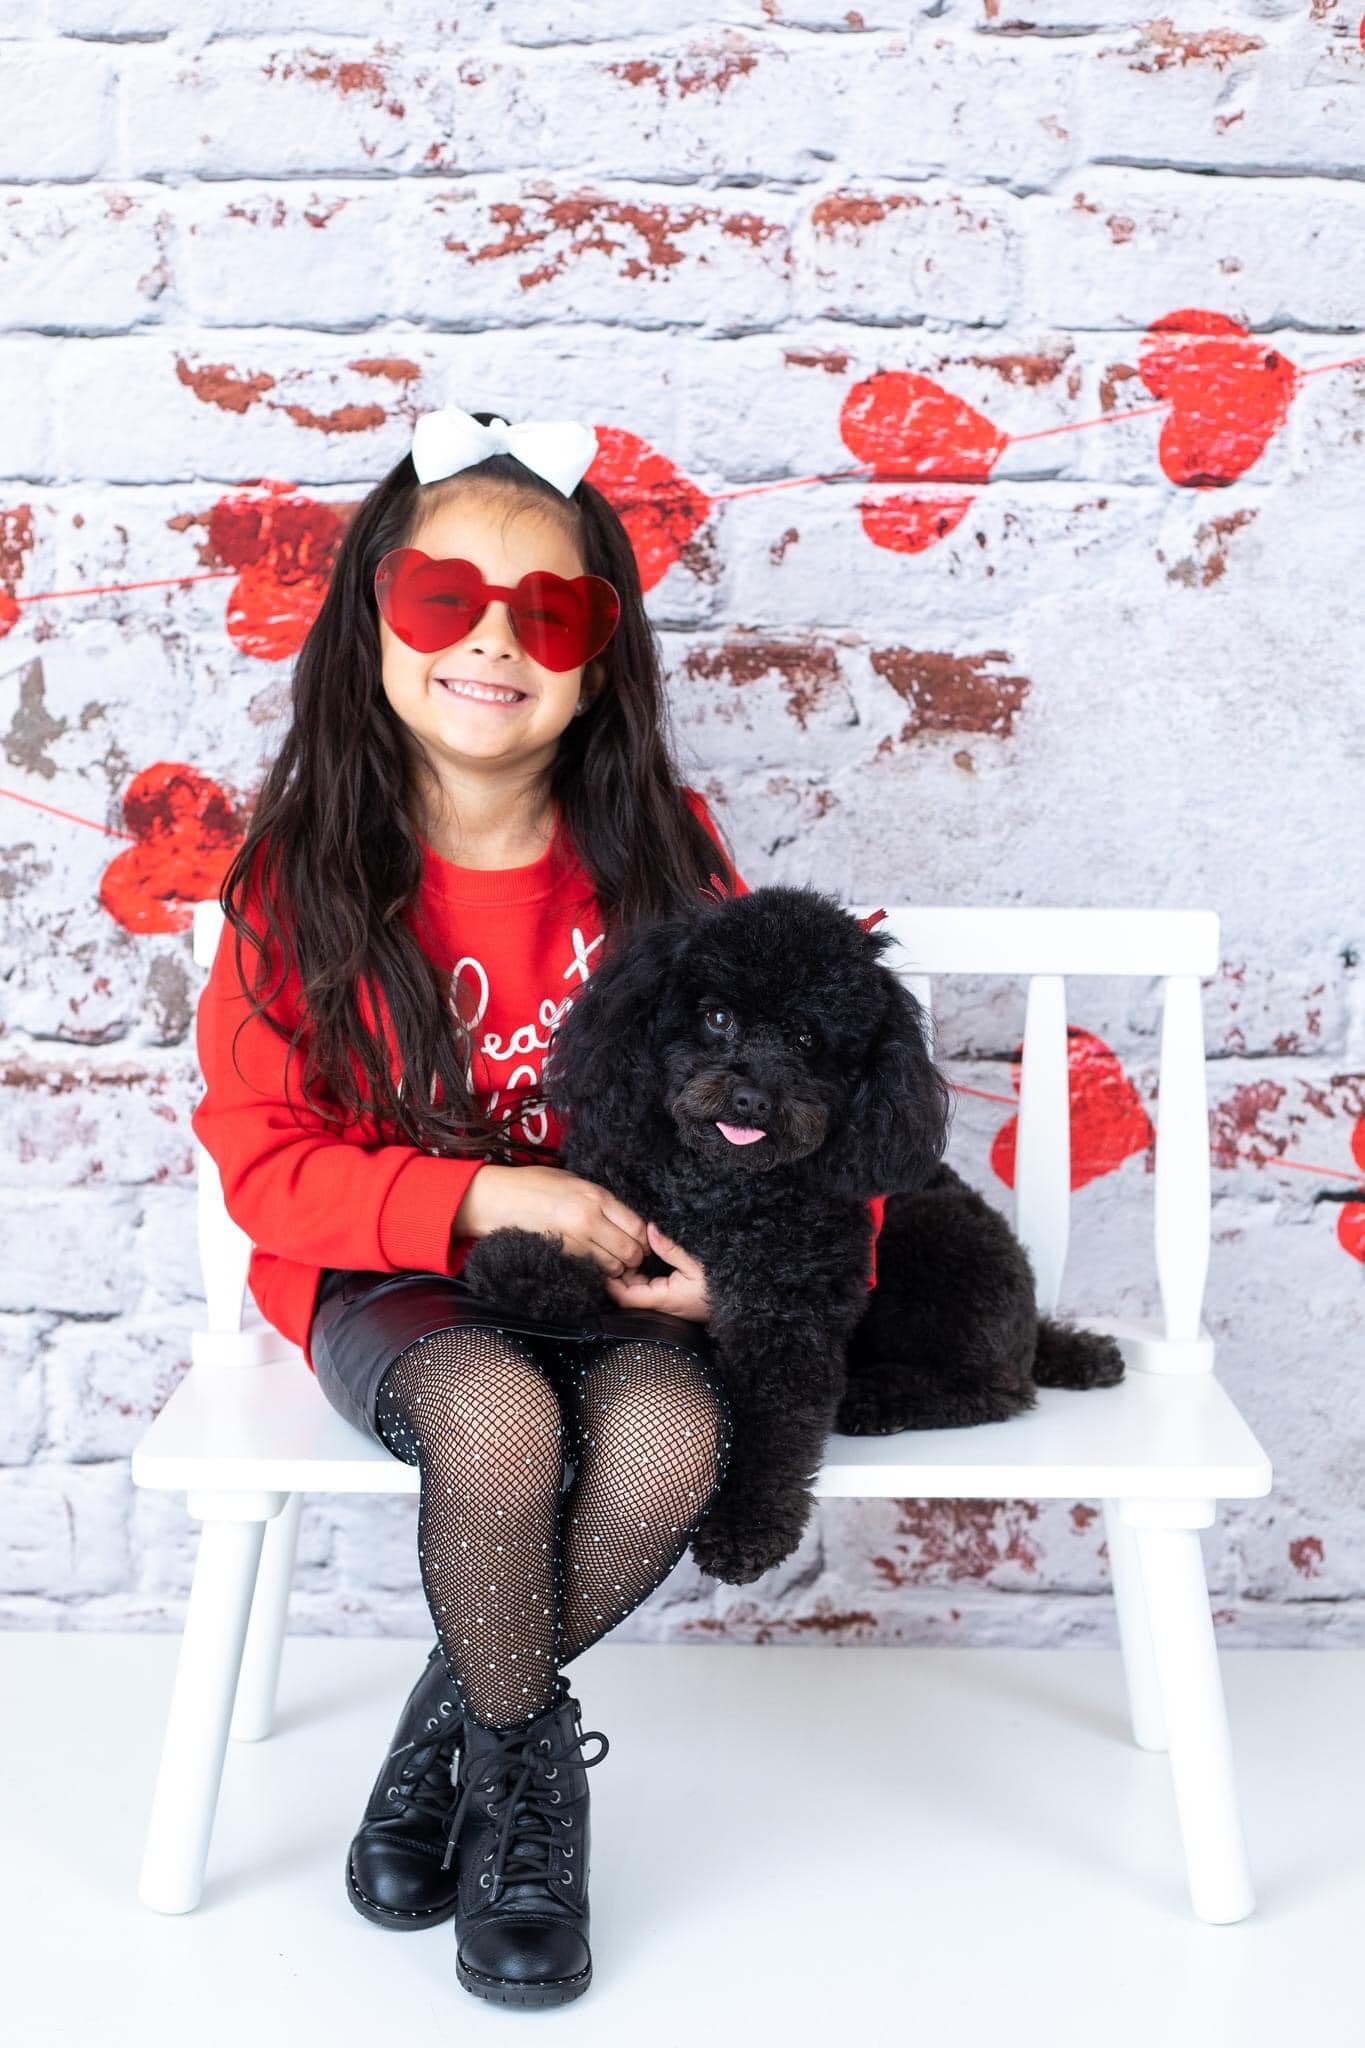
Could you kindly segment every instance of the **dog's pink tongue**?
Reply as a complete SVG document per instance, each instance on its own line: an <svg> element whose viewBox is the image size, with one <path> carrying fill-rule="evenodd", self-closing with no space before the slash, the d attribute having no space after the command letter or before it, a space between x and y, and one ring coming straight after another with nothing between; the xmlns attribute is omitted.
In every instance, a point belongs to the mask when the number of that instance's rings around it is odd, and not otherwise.
<svg viewBox="0 0 1365 2048"><path fill-rule="evenodd" d="M717 1120L717 1126L732 1144L745 1145L756 1141L767 1135L763 1129L733 1126Z"/></svg>

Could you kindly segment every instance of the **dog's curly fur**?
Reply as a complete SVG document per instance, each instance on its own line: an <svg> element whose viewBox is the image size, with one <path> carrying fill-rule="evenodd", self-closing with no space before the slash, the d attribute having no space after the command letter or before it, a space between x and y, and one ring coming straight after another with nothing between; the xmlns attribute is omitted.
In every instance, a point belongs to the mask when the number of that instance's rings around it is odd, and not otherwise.
<svg viewBox="0 0 1365 2048"><path fill-rule="evenodd" d="M690 1546L701 1569L732 1584L750 1583L800 1544L831 1429L857 1434L995 1421L1033 1404L1036 1384L1110 1384L1123 1370L1111 1340L1038 1322L1029 1259L999 1214L943 1163L953 1096L928 1054L922 1007L880 955L891 942L816 889L773 885L631 931L607 951L553 1037L541 1082L565 1129L560 1164L608 1189L699 1259L707 1278L712 1349L731 1411L731 1456L720 1490ZM569 1322L612 1305L596 1261L566 1253L556 1238L515 1228L495 1231L471 1247L462 1271L471 1291L537 1318ZM878 1286L868 1291L872 1195L889 1196L877 1249ZM763 1128L762 1140L732 1145L718 1123ZM640 1271L667 1271L651 1252Z"/></svg>

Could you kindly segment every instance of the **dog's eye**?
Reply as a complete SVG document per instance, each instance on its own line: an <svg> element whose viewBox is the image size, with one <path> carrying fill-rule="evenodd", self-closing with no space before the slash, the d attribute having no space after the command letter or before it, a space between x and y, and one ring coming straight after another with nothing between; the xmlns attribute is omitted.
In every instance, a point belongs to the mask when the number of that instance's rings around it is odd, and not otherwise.
<svg viewBox="0 0 1365 2048"><path fill-rule="evenodd" d="M808 1027L798 1027L794 1035L796 1044L801 1051L806 1052L813 1050L816 1042L813 1032Z"/></svg>
<svg viewBox="0 0 1365 2048"><path fill-rule="evenodd" d="M722 1006L711 1006L704 1011L704 1020L708 1026L722 1033L729 1033L733 1020L732 1012Z"/></svg>

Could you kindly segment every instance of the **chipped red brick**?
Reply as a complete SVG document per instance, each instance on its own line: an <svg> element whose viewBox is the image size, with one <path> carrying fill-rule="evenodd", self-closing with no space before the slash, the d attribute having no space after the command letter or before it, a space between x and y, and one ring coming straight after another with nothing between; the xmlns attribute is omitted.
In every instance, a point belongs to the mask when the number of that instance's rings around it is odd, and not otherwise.
<svg viewBox="0 0 1365 2048"><path fill-rule="evenodd" d="M1214 1106L1210 1115L1210 1142L1212 1163L1219 1168L1230 1169L1244 1158L1261 1166L1284 1156L1289 1144L1288 1135L1273 1137L1262 1127L1262 1119L1278 1108L1287 1090L1270 1080L1259 1080L1237 1088L1226 1098ZM1260 1150L1261 1143L1271 1149Z"/></svg>
<svg viewBox="0 0 1365 2048"><path fill-rule="evenodd" d="M275 387L276 379L266 372L246 376L225 364L209 364L193 370L182 358L177 357L175 366L178 379L190 388L198 399L231 413L243 414L259 401L265 393Z"/></svg>
<svg viewBox="0 0 1365 2048"><path fill-rule="evenodd" d="M276 409L282 411L297 425L330 434L345 434L363 432L382 426L388 418L386 409L379 404L364 405L353 403L344 404L327 413L321 413L297 403L282 403Z"/></svg>
<svg viewBox="0 0 1365 2048"><path fill-rule="evenodd" d="M605 70L632 86L654 84L661 99L667 99L671 83L679 98L710 88L722 95L735 80L753 71L758 61L758 50L748 46L709 48L700 45L689 52L690 69L680 60L674 63L670 74L660 61L649 59L635 59L606 64Z"/></svg>
<svg viewBox="0 0 1365 2048"><path fill-rule="evenodd" d="M1230 535L1253 522L1258 515L1256 509L1249 507L1204 523L1197 529L1194 543L1199 558L1186 556L1167 569L1167 580L1189 587L1207 587L1223 577L1227 564L1226 541ZM1157 549L1157 560L1165 561L1164 551Z"/></svg>
<svg viewBox="0 0 1365 2048"><path fill-rule="evenodd" d="M893 1584L917 1583L942 1568L950 1578L983 1578L1003 1564L1016 1564L1033 1573L1039 1566L1039 1552L1026 1539L1026 1524L1037 1519L1040 1506L1034 1501L895 1500L898 1513L897 1533L918 1544L918 1555L911 1560L908 1543L895 1546L906 1559L904 1566L892 1565L889 1559L872 1560L898 1574Z"/></svg>
<svg viewBox="0 0 1365 2048"><path fill-rule="evenodd" d="M1100 381L1099 393L1102 412L1107 414L1117 409L1119 385L1136 378L1140 379L1140 373L1135 365L1121 364L1111 364Z"/></svg>
<svg viewBox="0 0 1365 2048"><path fill-rule="evenodd" d="M17 583L26 571L27 559L34 545L32 509L26 502L0 510L0 580L7 584Z"/></svg>
<svg viewBox="0 0 1365 2048"><path fill-rule="evenodd" d="M1288 1546L1289 1559L1295 1571L1308 1578L1319 1576L1324 1557L1324 1545L1320 1537L1310 1536L1290 1542Z"/></svg>
<svg viewBox="0 0 1365 2048"><path fill-rule="evenodd" d="M789 349L784 351L783 359L785 363L798 367L815 367L832 374L842 375L846 373L850 359L847 352L835 350L813 350Z"/></svg>
<svg viewBox="0 0 1365 2048"><path fill-rule="evenodd" d="M1264 39L1224 28L1201 31L1178 31L1169 16L1139 25L1139 41L1149 53L1145 58L1130 57L1129 68L1148 74L1195 62L1210 62L1223 70L1233 57L1245 55L1265 47Z"/></svg>
<svg viewBox="0 0 1365 2048"><path fill-rule="evenodd" d="M1099 1512L1094 1506L1084 1503L1075 1503L1070 1511L1073 1527L1080 1531L1085 1530L1097 1519Z"/></svg>
<svg viewBox="0 0 1365 2048"><path fill-rule="evenodd" d="M902 743L927 730L975 731L1006 736L1013 732L1015 716L1032 687L1024 675L994 673L987 665L1006 661L1004 651L992 650L971 657L902 647L871 650L870 664L912 708L913 714L898 736Z"/></svg>
<svg viewBox="0 0 1365 2048"><path fill-rule="evenodd" d="M857 229L877 224L892 211L922 206L924 202L915 195L891 194L880 197L869 194L839 192L828 195L813 207L810 218L812 226L819 232L830 233L841 227Z"/></svg>
<svg viewBox="0 0 1365 2048"><path fill-rule="evenodd" d="M732 637L717 647L689 649L682 666L688 675L699 680L727 680L736 687L747 686L775 674L790 711L804 730L808 712L817 706L840 681L840 671L834 648L816 642Z"/></svg>
<svg viewBox="0 0 1365 2048"><path fill-rule="evenodd" d="M964 364L993 370L1008 382L1033 388L1053 381L1062 374L1073 351L1070 343L1053 353L1041 351L969 356L957 359Z"/></svg>
<svg viewBox="0 0 1365 2048"><path fill-rule="evenodd" d="M390 357L353 359L348 366L359 374L372 377L383 377L397 383L407 383L419 379L422 373L419 366L409 359L394 356Z"/></svg>

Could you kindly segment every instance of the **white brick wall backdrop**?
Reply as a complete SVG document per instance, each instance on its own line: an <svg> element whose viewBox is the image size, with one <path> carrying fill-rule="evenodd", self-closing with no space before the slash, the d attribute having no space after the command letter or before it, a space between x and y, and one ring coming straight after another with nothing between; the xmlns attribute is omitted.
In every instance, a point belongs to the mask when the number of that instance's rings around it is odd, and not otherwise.
<svg viewBox="0 0 1365 2048"><path fill-rule="evenodd" d="M301 0L285 33L260 0L174 11L162 0L0 0L0 895L4 895L0 1315L0 1625L169 1629L181 1623L196 1530L178 1501L131 1488L128 1450L186 1366L186 1328L202 1313L190 1197L194 971L182 899L211 892L278 739L291 661L342 523L457 367L469 406L585 417L605 432L623 488L653 455L701 492L696 532L650 572L685 772L714 798L749 880L816 880L859 902L1211 905L1222 915L1223 965L1206 988L1217 1233L1208 1307L1220 1372L1275 1460L1272 1498L1228 1509L1205 1541L1220 1639L1240 1646L1364 1643L1365 863L1362 857L1361 491L1365 358L1365 80L1360 4L1197 0L1154 20L1115 0L753 3L488 0L445 18L413 0ZM823 1503L798 1555L756 1589L717 1587L685 1560L622 1637L1114 1645L1099 1503ZM1108 1077L1153 1110L1156 986L1073 982L1079 1176L1064 1311L1155 1313L1149 1153L1116 1135ZM306 1632L417 1633L429 1627L416 1573L415 1502L306 1505L291 1625ZM1009 1214L1007 1126L1024 1011L1021 983L940 985L941 1053L960 1090L952 1160ZM901 398L919 400L897 445L918 483L789 482L871 460L857 440Z"/></svg>

